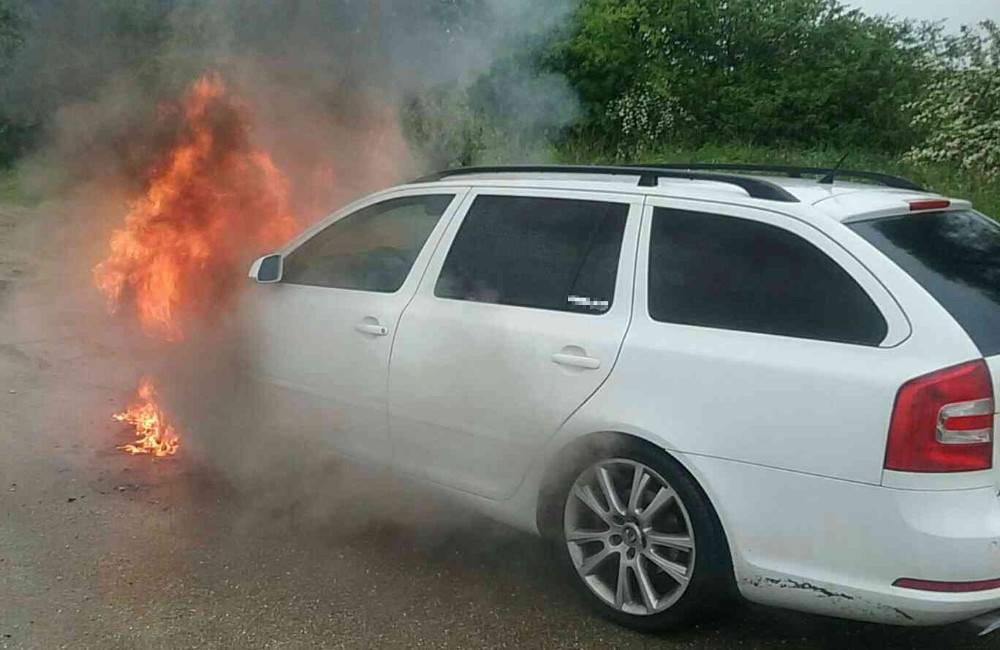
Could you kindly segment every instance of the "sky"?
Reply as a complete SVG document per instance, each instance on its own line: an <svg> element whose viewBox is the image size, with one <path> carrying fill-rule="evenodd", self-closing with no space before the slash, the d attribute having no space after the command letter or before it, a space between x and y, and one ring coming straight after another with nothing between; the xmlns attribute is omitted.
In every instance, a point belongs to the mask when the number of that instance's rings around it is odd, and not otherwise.
<svg viewBox="0 0 1000 650"><path fill-rule="evenodd" d="M888 14L900 17L924 20L947 20L946 25L950 31L957 31L960 25L990 19L1000 22L1000 0L844 0L845 4L859 8L870 14Z"/></svg>

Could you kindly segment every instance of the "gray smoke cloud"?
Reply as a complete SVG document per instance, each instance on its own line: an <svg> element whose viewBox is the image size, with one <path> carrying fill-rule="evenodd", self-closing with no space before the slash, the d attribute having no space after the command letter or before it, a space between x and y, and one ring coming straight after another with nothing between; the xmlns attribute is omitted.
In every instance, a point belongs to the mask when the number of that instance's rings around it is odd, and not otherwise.
<svg viewBox="0 0 1000 650"><path fill-rule="evenodd" d="M92 0L33 0L18 6L28 33L0 87L5 112L17 118L46 124L44 146L27 168L41 189L71 185L96 174L134 183L157 144L157 130L150 127L160 103L178 96L191 81L207 70L218 71L254 110L254 135L289 174L302 210L312 210L434 166L499 159L541 158L546 155L545 137L572 121L577 113L576 99L563 77L534 69L529 60L532 47L566 20L576 0L438 0L431 2L363 0L269 2L264 0ZM336 190L324 196L315 187L325 176L337 178Z"/></svg>
<svg viewBox="0 0 1000 650"><path fill-rule="evenodd" d="M141 375L152 375L183 436L183 454L206 461L232 482L256 493L277 512L290 505L317 518L345 502L330 496L347 492L342 474L329 472L330 454L313 440L292 437L295 421L262 428L268 407L245 393L239 379L242 349L255 343L242 335L237 310L220 309L219 317L194 328L182 343L166 343L141 335L127 311L112 319L93 285L92 268L107 255L110 231L120 225L131 201L145 190L150 168L176 136L176 123L161 114L201 75L216 72L249 108L253 143L269 153L288 179L294 214L304 224L326 215L352 197L447 164L546 158L548 136L575 119L577 102L565 79L532 66L532 49L571 15L576 0L437 0L430 2L347 0L328 2L245 0L25 0L16 6L26 27L24 40L0 82L0 104L3 114L44 125L41 146L21 165L22 179L44 200L38 211L46 216L30 228L38 240L36 281L21 293L13 309L22 339L49 337L76 341L81 358L101 357L88 370L89 381L116 396L114 402L89 404L95 422L109 418L111 410L124 405ZM266 251L244 251L245 262ZM245 265L230 271L245 279ZM369 501L365 512L381 514ZM62 383L54 369L53 388Z"/></svg>

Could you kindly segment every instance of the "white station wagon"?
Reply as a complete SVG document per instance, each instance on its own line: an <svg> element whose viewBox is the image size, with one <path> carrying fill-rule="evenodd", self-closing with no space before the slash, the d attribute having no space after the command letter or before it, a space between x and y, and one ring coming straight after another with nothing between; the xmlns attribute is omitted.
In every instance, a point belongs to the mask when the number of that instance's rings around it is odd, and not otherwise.
<svg viewBox="0 0 1000 650"><path fill-rule="evenodd" d="M556 541L559 555L584 598L621 624L650 631L676 626L708 611L735 592L754 602L842 617L903 625L943 624L977 617L988 626L1000 606L1000 482L994 436L1000 375L1000 228L965 202L928 193L908 180L870 173L782 167L702 166L671 167L514 167L454 169L367 197L314 226L278 253L256 261L250 275L262 285L247 298L260 333L252 372L262 385L287 396L344 455L438 484L493 517Z"/></svg>

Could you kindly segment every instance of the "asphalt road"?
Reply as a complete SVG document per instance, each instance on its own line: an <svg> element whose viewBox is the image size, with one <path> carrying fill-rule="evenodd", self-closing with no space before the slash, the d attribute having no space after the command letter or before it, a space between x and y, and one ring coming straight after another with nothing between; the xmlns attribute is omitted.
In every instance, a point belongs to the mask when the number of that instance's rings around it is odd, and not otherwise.
<svg viewBox="0 0 1000 650"><path fill-rule="evenodd" d="M43 234L53 221L43 211L0 206L0 648L313 648L425 647L438 648L548 647L555 648L885 648L1000 647L1000 636L978 640L971 628L906 629L848 622L752 606L738 607L724 619L669 636L645 636L625 630L592 615L568 589L539 541L416 490L332 463L325 465L329 480L313 482L297 475L294 490L284 490L280 481L245 489L187 447L170 460L130 457L114 449L128 435L107 416L129 396L136 370L116 344L114 330L102 330L90 297L75 302L51 297L85 294L86 272L64 261L71 242ZM239 457L236 447L225 458Z"/></svg>

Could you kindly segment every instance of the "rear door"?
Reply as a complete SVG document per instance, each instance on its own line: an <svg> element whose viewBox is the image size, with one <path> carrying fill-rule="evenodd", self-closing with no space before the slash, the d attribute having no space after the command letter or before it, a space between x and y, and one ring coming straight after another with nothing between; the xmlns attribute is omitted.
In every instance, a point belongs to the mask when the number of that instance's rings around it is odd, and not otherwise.
<svg viewBox="0 0 1000 650"><path fill-rule="evenodd" d="M534 454L561 425L606 379L616 360L629 320L642 197L602 193L480 188L466 197L464 218L453 221L415 297L401 318L390 369L389 410L394 463L404 470L436 482L495 499L510 495L517 488Z"/></svg>
<svg viewBox="0 0 1000 650"><path fill-rule="evenodd" d="M293 429L311 438L326 441L342 453L365 461L387 463L390 457L386 396L389 357L400 314L413 294L450 213L459 202L455 192L443 191L434 193L405 191L364 203L308 235L285 256L281 283L257 286L251 297L252 316L257 334L255 342L256 376L267 390L273 410L268 416L284 429Z"/></svg>

